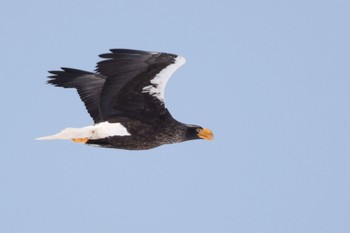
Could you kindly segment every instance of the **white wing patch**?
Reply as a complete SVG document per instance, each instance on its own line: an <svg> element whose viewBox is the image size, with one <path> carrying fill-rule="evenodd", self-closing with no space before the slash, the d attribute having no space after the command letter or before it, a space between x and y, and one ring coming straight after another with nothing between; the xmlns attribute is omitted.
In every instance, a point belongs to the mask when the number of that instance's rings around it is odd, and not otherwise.
<svg viewBox="0 0 350 233"><path fill-rule="evenodd" d="M107 122L102 122L92 126L96 128L96 133L95 137L100 138L102 138L114 136L130 136L130 134L124 126L120 123L110 123L106 121Z"/></svg>
<svg viewBox="0 0 350 233"><path fill-rule="evenodd" d="M151 81L152 85L146 86L143 88L142 93L148 93L153 96L157 98L162 102L164 102L164 91L167 83L170 78L176 70L186 62L186 58L179 56L175 57L175 62L171 64L159 72Z"/></svg>
<svg viewBox="0 0 350 233"><path fill-rule="evenodd" d="M121 123L116 123L102 122L91 126L87 126L82 128L67 128L63 130L57 134L49 136L38 138L36 139L38 140L42 140L65 139L83 138L94 139L100 139L115 136L130 136L130 134L127 130Z"/></svg>

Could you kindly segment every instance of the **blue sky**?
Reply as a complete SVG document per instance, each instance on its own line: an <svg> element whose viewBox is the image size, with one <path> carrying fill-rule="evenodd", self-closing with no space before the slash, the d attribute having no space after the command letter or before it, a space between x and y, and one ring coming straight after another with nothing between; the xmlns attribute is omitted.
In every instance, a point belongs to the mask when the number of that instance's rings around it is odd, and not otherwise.
<svg viewBox="0 0 350 233"><path fill-rule="evenodd" d="M0 232L36 232L145 232L221 232L271 233L350 232L350 195L350 112L349 108L350 90L350 42L349 22L350 3L345 1L84 1L4 1L0 3L0 39L2 128L0 166ZM48 70L54 70L64 66L93 71L99 55L111 48L129 48L177 53L186 57L187 63L177 71L168 84L165 96L167 105L174 117L183 122L198 124L212 129L216 137L213 142L195 141L161 147L147 151L127 151L95 148L64 141L35 141L34 138L54 133L66 127L81 127L91 124L91 120L75 91L45 85Z"/></svg>

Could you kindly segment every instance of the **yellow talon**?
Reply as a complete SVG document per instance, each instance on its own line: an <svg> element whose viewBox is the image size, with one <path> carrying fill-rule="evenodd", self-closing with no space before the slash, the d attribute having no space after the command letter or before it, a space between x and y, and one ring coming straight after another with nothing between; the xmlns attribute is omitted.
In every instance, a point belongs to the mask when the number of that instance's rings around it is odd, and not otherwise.
<svg viewBox="0 0 350 233"><path fill-rule="evenodd" d="M73 138L72 141L78 143L85 143L90 139L88 138Z"/></svg>

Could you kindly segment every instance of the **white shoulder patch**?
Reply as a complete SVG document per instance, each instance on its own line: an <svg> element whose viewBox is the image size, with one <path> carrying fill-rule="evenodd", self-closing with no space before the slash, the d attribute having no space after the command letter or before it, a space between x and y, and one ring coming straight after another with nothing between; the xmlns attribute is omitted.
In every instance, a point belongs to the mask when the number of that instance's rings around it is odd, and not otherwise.
<svg viewBox="0 0 350 233"><path fill-rule="evenodd" d="M95 137L97 138L91 138L93 139L109 137L114 136L130 136L130 134L124 126L120 123L110 123L106 121L107 122L102 122L92 126L96 128L96 133Z"/></svg>
<svg viewBox="0 0 350 233"><path fill-rule="evenodd" d="M157 98L162 102L164 102L164 93L166 85L168 81L175 71L186 62L186 58L179 56L175 57L175 62L171 64L159 72L151 81L152 85L147 86L143 88L142 92L144 93L148 93L153 96Z"/></svg>

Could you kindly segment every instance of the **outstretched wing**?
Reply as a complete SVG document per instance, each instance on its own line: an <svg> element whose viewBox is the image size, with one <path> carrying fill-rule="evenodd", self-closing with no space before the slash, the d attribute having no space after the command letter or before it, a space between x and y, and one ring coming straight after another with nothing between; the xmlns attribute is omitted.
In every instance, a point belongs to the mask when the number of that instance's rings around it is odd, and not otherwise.
<svg viewBox="0 0 350 233"><path fill-rule="evenodd" d="M81 99L84 103L87 110L94 121L96 123L101 121L100 113L99 109L100 95L102 88L106 80L104 76L97 74L81 70L68 68L60 68L63 70L57 71L49 71L49 73L53 75L47 77L51 79L47 82L59 87L70 88L76 88Z"/></svg>
<svg viewBox="0 0 350 233"><path fill-rule="evenodd" d="M186 62L184 58L173 54L124 49L112 49L110 53L100 55L100 57L105 59L97 64L96 73L70 68L62 68L58 71L48 71L52 74L48 83L61 87L77 89L79 95L91 117L97 123L117 117L126 117L143 120L148 117L152 118L157 117L167 113L164 103L164 90L167 82L176 69Z"/></svg>
<svg viewBox="0 0 350 233"><path fill-rule="evenodd" d="M164 103L164 90L167 82L176 69L185 63L185 58L174 54L165 53L149 52L137 50L121 49L112 49L110 53L100 55L100 57L107 59L98 63L96 71L103 77L107 77L101 92L99 106L101 120L104 121L114 118L123 116L136 119L144 119L145 115L154 117L167 113Z"/></svg>

